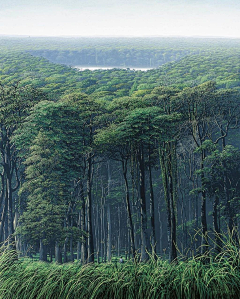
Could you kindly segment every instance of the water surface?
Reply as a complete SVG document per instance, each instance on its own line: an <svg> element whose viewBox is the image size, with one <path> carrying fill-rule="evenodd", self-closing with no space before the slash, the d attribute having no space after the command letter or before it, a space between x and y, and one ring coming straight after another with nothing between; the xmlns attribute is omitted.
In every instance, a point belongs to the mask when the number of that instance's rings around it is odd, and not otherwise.
<svg viewBox="0 0 240 299"><path fill-rule="evenodd" d="M76 68L81 71L88 70L94 71L95 70L108 70L116 68L119 69L128 69L138 71L147 71L153 69L153 68L136 67L128 67L130 68L118 66L114 67L110 66L109 67L103 66L81 66L77 65L79 66L74 66L74 68Z"/></svg>

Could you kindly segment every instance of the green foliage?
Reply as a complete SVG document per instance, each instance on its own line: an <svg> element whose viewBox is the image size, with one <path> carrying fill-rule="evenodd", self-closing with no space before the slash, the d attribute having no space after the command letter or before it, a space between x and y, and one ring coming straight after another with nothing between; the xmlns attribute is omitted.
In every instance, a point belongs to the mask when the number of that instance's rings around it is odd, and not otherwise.
<svg viewBox="0 0 240 299"><path fill-rule="evenodd" d="M183 259L176 263L169 264L169 262L161 259L152 259L147 263L135 263L129 260L123 264L111 263L80 266L78 263L61 265L34 262L25 259L21 261L15 259L16 253L3 248L1 249L0 264L0 279L1 289L0 298L9 299L13 297L17 299L26 298L67 298L71 299L78 298L119 298L140 298L180 298L237 298L240 290L240 274L239 253L237 244L232 243L232 240L223 238L223 251L216 257L211 259L211 263L203 263L204 257Z"/></svg>
<svg viewBox="0 0 240 299"><path fill-rule="evenodd" d="M83 140L83 122L79 115L79 111L76 106L69 105L69 102L57 102L43 101L36 105L27 119L15 136L15 143L20 147L24 146L23 156L27 158L24 163L26 165L25 178L19 193L28 197L26 209L20 219L21 225L18 229L17 233L22 233L30 243L44 237L46 243L58 239L62 239L65 235L62 230L63 226L64 218L67 212L68 204L71 199L72 185L74 180L77 179L81 170L81 159Z"/></svg>
<svg viewBox="0 0 240 299"><path fill-rule="evenodd" d="M239 149L231 145L227 145L221 152L218 150L213 151L205 160L208 166L202 170L206 176L204 187L208 190L210 196L216 195L221 198L224 198L226 190L226 188L229 195L229 199L234 206L235 213L239 212L240 185L239 187L240 167L240 154Z"/></svg>
<svg viewBox="0 0 240 299"><path fill-rule="evenodd" d="M140 45L138 40L130 41L127 45L115 40L108 40L109 44L105 45L98 39L99 44L93 45L90 40L72 41L68 45L61 39L47 45L45 40L36 40L36 45L29 39L24 46L21 40L6 41L6 46L0 46L8 50L17 45L17 51L0 52L0 79L2 83L0 93L0 112L1 132L4 138L5 128L9 129L7 139L1 150L3 156L5 146L11 137L12 156L2 158L14 166L10 172L14 180L18 180L18 158L22 158L20 169L27 168L21 180L20 199L18 203L13 202L13 211L19 204L21 216L17 233L25 236L25 241L38 243L39 238L44 238L45 243L60 241L72 234L76 237L73 242L79 241L81 233L76 215L80 212L87 194L86 189L94 186L94 200L99 203L106 199L110 201L121 197L122 183L118 177L119 189L112 187L109 180L109 195L100 194L107 182L100 182L104 176L99 162L102 157L121 161L132 187L131 195L134 200L133 210L138 209L135 192L139 200L139 161L143 161L142 165L146 174L146 186L149 187L148 176L151 166L159 167L159 156L162 166L163 179L154 190L161 195L160 188L165 187L165 197L172 191L175 205L180 206L175 197L177 186L177 170L178 140L183 137L182 142L194 139L195 143L189 150L194 157L187 166L187 154L184 166L179 172L179 189L183 192L182 209L189 198L184 199L190 188L191 183L197 187L190 195L206 192L209 197L219 196L221 200L227 189L234 213L239 215L239 151L228 146L220 153L218 144L226 137L234 138L235 144L239 138L228 132L239 127L239 43L233 40L230 46L224 41L189 41L160 40L144 41L145 45ZM82 71L62 65L54 64L45 59L36 56L44 57L55 62L74 65L78 63L112 65L118 62L120 66L137 65L154 66L165 65L160 68L145 72L115 68L110 70ZM3 180L0 200L2 212L8 203L4 199L8 191ZM97 295L102 285L106 295L115 296L107 289L108 285L102 282L92 293ZM91 162L88 188L86 182L86 167ZM64 228L65 223L71 218L73 227ZM199 157L202 157L201 170L194 173L199 164ZM144 286L134 281L141 291L145 294ZM189 171L188 183L184 181L184 175ZM228 178L228 186L223 184L224 176ZM81 196L78 188L78 182L82 183ZM174 186L166 187L171 178ZM94 215L100 216L98 205ZM93 181L92 173L100 175ZM189 211L189 218L193 217L193 212ZM218 211L223 214L221 206ZM140 228L137 222L136 231ZM158 44L153 47L153 41ZM148 290L148 295L153 294Z"/></svg>
<svg viewBox="0 0 240 299"><path fill-rule="evenodd" d="M202 145L196 148L194 152L196 153L200 153L204 150L206 150L210 152L210 153L214 151L216 148L216 144L213 143L213 141L208 139L209 140L205 140L202 144Z"/></svg>

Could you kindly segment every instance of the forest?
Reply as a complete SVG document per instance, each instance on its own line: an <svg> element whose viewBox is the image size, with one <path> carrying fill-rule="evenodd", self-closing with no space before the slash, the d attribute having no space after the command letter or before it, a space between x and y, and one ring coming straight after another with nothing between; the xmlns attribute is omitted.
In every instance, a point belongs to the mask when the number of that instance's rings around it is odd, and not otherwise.
<svg viewBox="0 0 240 299"><path fill-rule="evenodd" d="M25 298L31 293L32 298L194 298L230 298L234 298L239 292L240 273L239 269L240 173L240 57L239 40L161 38L157 39L83 39L1 38L0 43L0 239L2 246L0 252L0 285L4 290L0 298L12 298L11 294L17 291L17 298ZM109 70L78 71L77 65L90 66L112 66ZM151 67L148 71L131 70L130 67ZM24 283L27 288L21 287L21 276ZM9 285L9 274L14 283ZM120 265L119 257L125 262Z"/></svg>

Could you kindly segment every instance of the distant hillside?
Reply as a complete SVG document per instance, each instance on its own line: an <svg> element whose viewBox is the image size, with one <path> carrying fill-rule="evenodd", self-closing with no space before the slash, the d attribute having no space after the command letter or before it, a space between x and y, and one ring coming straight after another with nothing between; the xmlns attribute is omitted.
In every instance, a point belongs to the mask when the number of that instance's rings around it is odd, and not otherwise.
<svg viewBox="0 0 240 299"><path fill-rule="evenodd" d="M240 88L240 47L237 39L228 43L224 40L187 39L183 40L173 39L156 39L156 44L151 44L155 39L144 39L142 44L140 39L124 39L125 44L119 39L105 39L106 45L102 39L68 39L55 39L40 39L24 38L13 39L1 38L0 43L0 83L5 84L16 82L21 85L31 85L41 89L49 94L51 98L55 98L64 93L77 90L90 94L94 93L96 97L106 97L110 100L116 97L132 95L142 95L154 87L164 85L171 85L183 88L188 86L192 87L210 80L215 81L218 88ZM91 65L97 60L100 66L101 59L106 58L105 63L114 65L121 59L122 65L126 66L126 60L139 67L151 62L153 68L155 62L163 63L160 67L145 72L120 69L86 71L80 71L68 66L71 59L73 65L81 64L77 59L82 59L85 57L85 64ZM165 62L157 60L161 52ZM162 50L159 48L162 40ZM97 43L94 48L93 40ZM150 58L152 54L156 60ZM59 50L55 49L59 44ZM125 41L129 41L128 46ZM82 49L80 47L82 40ZM48 62L50 60L56 63ZM167 60L175 60L170 62Z"/></svg>
<svg viewBox="0 0 240 299"><path fill-rule="evenodd" d="M15 38L5 37L0 37L0 50L14 51L19 50L28 52L35 56L43 57L52 62L74 66L78 65L91 66L137 67L149 67L156 68L166 63L171 62L178 61L187 56L197 54L209 53L213 51L217 51L236 50L240 48L240 39L222 39L200 38L121 38L50 38L28 37Z"/></svg>

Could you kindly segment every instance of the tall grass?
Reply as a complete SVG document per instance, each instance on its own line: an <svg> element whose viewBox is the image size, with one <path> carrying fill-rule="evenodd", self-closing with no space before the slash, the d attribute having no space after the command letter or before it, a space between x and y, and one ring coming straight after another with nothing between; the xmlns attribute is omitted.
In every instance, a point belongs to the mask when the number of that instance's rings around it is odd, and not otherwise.
<svg viewBox="0 0 240 299"><path fill-rule="evenodd" d="M230 242L223 243L224 249L221 253L214 257L209 256L210 262L206 263L204 257L192 258L186 261L179 259L178 262L172 264L159 258L156 260L152 258L148 263L135 263L131 261L121 264L115 263L93 264L81 266L77 263L61 265L25 260L20 261L16 259L16 253L6 248L0 250L0 299L45 299L76 298L93 299L98 298L105 299L124 298L128 299L183 298L240 298L240 274L239 247Z"/></svg>

